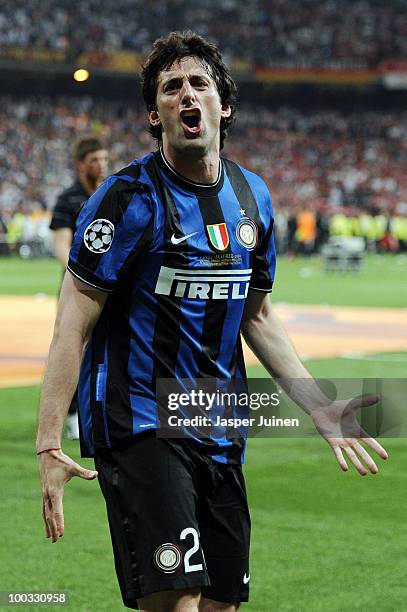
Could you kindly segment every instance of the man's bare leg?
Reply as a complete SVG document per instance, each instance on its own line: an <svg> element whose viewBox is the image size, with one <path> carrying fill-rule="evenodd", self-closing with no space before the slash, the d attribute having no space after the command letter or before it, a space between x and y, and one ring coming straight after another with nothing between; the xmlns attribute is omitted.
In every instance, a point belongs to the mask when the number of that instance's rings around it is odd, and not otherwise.
<svg viewBox="0 0 407 612"><path fill-rule="evenodd" d="M142 612L199 612L200 590L199 588L197 589L188 589L169 591L165 591L152 594L137 600Z"/></svg>

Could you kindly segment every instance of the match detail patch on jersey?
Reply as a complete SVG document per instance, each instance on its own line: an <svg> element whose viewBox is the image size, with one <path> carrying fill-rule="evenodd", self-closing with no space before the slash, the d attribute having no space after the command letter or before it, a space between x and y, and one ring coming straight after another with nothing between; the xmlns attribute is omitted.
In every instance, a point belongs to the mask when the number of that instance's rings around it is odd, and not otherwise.
<svg viewBox="0 0 407 612"><path fill-rule="evenodd" d="M219 223L221 224L206 225L207 230L209 239L212 245L216 250L220 251L224 251L229 245L229 237L227 228L225 223Z"/></svg>
<svg viewBox="0 0 407 612"><path fill-rule="evenodd" d="M182 558L182 554L179 548L175 544L169 543L165 543L158 547L154 553L154 562L157 568L166 573L172 573L181 566Z"/></svg>
<svg viewBox="0 0 407 612"><path fill-rule="evenodd" d="M257 245L258 239L258 228L255 222L248 218L244 218L239 221L236 227L236 233L235 231L236 238L239 244L245 248L250 251L254 249Z"/></svg>
<svg viewBox="0 0 407 612"><path fill-rule="evenodd" d="M83 240L86 247L91 252L99 254L107 252L110 248L113 240L115 228L113 224L108 219L98 219L91 222L87 227L85 231Z"/></svg>

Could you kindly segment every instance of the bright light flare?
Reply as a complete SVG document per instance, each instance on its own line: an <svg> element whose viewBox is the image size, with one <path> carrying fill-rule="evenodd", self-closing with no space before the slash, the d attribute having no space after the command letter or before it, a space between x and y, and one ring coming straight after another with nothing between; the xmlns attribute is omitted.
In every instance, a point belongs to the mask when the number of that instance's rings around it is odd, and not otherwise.
<svg viewBox="0 0 407 612"><path fill-rule="evenodd" d="M74 72L73 77L76 82L83 82L89 79L89 72L85 69L78 69Z"/></svg>

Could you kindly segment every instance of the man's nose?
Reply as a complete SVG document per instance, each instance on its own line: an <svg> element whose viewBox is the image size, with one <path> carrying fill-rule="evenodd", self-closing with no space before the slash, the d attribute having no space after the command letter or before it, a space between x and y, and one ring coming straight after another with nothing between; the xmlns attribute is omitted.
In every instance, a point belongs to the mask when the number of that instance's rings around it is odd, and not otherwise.
<svg viewBox="0 0 407 612"><path fill-rule="evenodd" d="M182 104L186 105L190 105L194 102L195 98L195 92L189 81L185 81L182 88L181 93L181 98Z"/></svg>

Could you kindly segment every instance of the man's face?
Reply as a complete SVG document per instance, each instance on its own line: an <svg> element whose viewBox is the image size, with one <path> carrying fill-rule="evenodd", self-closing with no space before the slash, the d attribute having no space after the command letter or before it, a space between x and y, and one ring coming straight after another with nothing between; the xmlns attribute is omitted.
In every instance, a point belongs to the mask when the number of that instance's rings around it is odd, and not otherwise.
<svg viewBox="0 0 407 612"><path fill-rule="evenodd" d="M87 154L84 159L78 162L79 171L86 176L87 180L97 183L101 183L107 175L108 161L108 152L104 148Z"/></svg>
<svg viewBox="0 0 407 612"><path fill-rule="evenodd" d="M160 72L158 80L156 103L156 110L149 112L150 123L156 126L161 125L164 151L186 152L200 156L213 152L219 153L220 123L222 117L228 117L231 113L230 106L221 104L219 94L215 83L202 62L197 57L189 56L176 61L168 70Z"/></svg>

